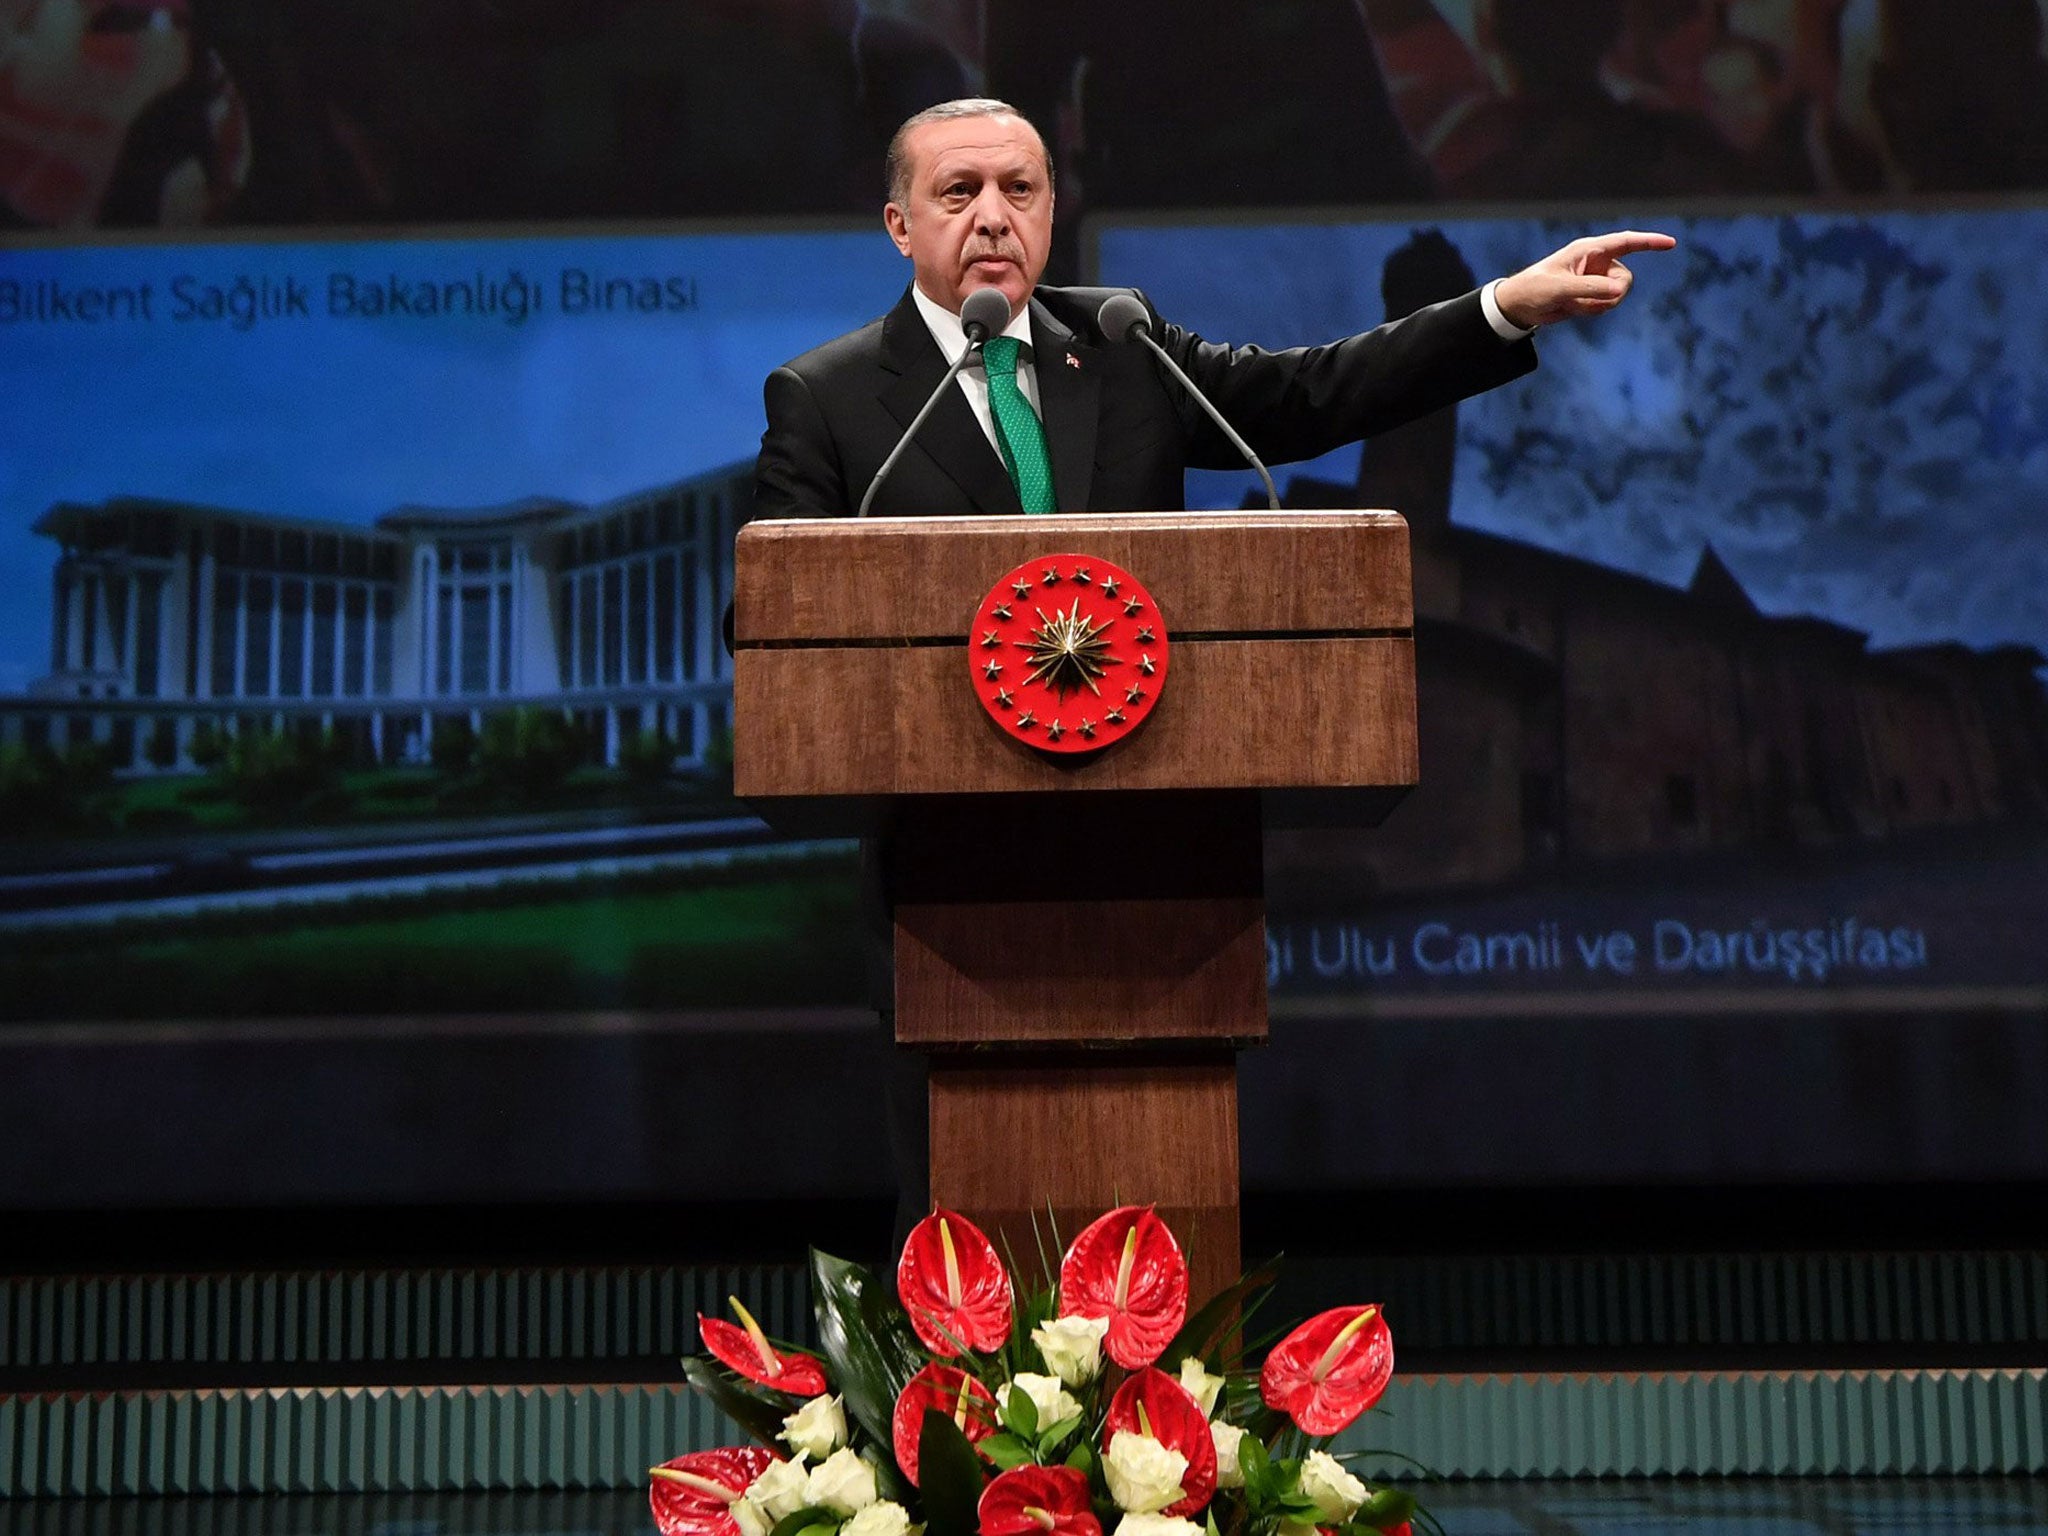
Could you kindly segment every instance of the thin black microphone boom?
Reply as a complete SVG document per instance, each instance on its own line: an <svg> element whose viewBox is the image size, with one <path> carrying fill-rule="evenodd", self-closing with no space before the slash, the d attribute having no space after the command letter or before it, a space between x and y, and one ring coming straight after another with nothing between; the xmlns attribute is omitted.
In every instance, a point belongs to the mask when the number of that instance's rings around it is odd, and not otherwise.
<svg viewBox="0 0 2048 1536"><path fill-rule="evenodd" d="M1271 475L1257 454L1151 334L1150 317L1143 303L1129 293L1118 293L1106 300L1098 310L1097 323L1102 335L1109 341L1137 340L1148 346L1217 426L1239 453L1258 473L1264 484L1270 510L1279 511L1281 507Z"/></svg>
<svg viewBox="0 0 2048 1536"><path fill-rule="evenodd" d="M1010 322L1009 303L999 289L985 287L972 292L963 303L960 319L969 344L951 365L876 472L859 505L856 516L866 516L880 486L903 454L928 416L968 362L991 335L1000 333Z"/></svg>

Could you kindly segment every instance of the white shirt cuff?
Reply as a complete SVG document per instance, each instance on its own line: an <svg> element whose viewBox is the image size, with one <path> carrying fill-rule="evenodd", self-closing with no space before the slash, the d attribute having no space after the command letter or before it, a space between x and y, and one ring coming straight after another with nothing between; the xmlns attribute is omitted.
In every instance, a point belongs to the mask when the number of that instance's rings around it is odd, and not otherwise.
<svg viewBox="0 0 2048 1536"><path fill-rule="evenodd" d="M1490 326L1506 342L1519 342L1534 334L1534 328L1519 327L1506 318L1497 301L1495 292L1500 279L1491 280L1481 289L1480 298L1482 310Z"/></svg>

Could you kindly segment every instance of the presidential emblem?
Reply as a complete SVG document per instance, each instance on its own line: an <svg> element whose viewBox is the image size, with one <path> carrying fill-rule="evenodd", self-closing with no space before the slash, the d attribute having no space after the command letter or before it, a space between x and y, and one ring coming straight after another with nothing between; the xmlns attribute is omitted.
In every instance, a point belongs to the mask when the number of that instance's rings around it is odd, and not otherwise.
<svg viewBox="0 0 2048 1536"><path fill-rule="evenodd" d="M979 606L967 646L974 690L993 719L1011 736L1041 751L1064 753L1096 752L1126 737L1149 716L1165 683L1169 637L1151 594L1122 568L1083 554L1057 554L1026 561L996 583Z"/></svg>

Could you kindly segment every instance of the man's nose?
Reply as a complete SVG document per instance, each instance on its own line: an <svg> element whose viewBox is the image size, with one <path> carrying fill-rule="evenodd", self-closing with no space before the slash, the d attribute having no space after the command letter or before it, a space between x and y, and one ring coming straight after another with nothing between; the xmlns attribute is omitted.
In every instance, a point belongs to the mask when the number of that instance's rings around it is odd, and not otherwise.
<svg viewBox="0 0 2048 1536"><path fill-rule="evenodd" d="M997 188L986 189L977 200L975 208L976 231L992 235L1005 235L1010 229L1009 206Z"/></svg>

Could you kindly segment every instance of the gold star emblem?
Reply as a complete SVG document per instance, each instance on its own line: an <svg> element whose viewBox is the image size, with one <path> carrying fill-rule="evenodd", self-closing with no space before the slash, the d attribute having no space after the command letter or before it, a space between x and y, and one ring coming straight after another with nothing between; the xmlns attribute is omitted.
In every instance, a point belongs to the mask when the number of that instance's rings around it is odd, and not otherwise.
<svg viewBox="0 0 2048 1536"><path fill-rule="evenodd" d="M1047 731L1048 739L1057 742L1065 733L1065 728L1056 717L1050 724Z"/></svg>
<svg viewBox="0 0 2048 1536"><path fill-rule="evenodd" d="M1127 692L1125 702L1132 705L1136 705L1146 696L1142 687L1134 685Z"/></svg>
<svg viewBox="0 0 2048 1536"><path fill-rule="evenodd" d="M1036 722L1034 712L1027 708L1020 715L1015 723L1018 728L1029 730Z"/></svg>
<svg viewBox="0 0 2048 1536"><path fill-rule="evenodd" d="M1057 567L1047 567L1042 574L1042 584L1050 586L1056 584L1062 579Z"/></svg>
<svg viewBox="0 0 2048 1536"><path fill-rule="evenodd" d="M1088 567L1080 567L1074 572L1073 579L1077 584L1086 585L1091 583L1091 575Z"/></svg>
<svg viewBox="0 0 2048 1536"><path fill-rule="evenodd" d="M1012 609L1008 603L997 605L993 610L993 615L997 620L1008 621L1012 616Z"/></svg>
<svg viewBox="0 0 2048 1536"><path fill-rule="evenodd" d="M1104 581L1101 588L1102 595L1107 598L1115 598L1120 583L1112 577Z"/></svg>
<svg viewBox="0 0 2048 1536"><path fill-rule="evenodd" d="M1032 584L1026 579L1020 578L1011 584L1013 592L1017 598L1021 599L1029 597L1033 589Z"/></svg>
<svg viewBox="0 0 2048 1536"><path fill-rule="evenodd" d="M1001 663L991 658L984 666L984 676L991 681L996 680L1003 669Z"/></svg>
<svg viewBox="0 0 2048 1536"><path fill-rule="evenodd" d="M1156 671L1156 665L1149 654L1141 654L1141 659L1139 665L1141 675L1148 676L1154 675Z"/></svg>
<svg viewBox="0 0 2048 1536"><path fill-rule="evenodd" d="M994 697L997 706L1004 709L1012 707L1014 701L1011 693L1007 689L999 688Z"/></svg>
<svg viewBox="0 0 2048 1536"><path fill-rule="evenodd" d="M1097 731L1096 725L1085 716L1082 716L1078 729L1085 739L1093 740Z"/></svg>
<svg viewBox="0 0 2048 1536"><path fill-rule="evenodd" d="M1127 616L1134 616L1142 610L1143 604L1139 599L1134 596L1125 600L1125 611Z"/></svg>
<svg viewBox="0 0 2048 1536"><path fill-rule="evenodd" d="M1105 724L1120 725L1125 723L1126 718L1121 708L1112 707L1105 718Z"/></svg>
<svg viewBox="0 0 2048 1536"><path fill-rule="evenodd" d="M983 648L997 648L1001 642L997 631L990 630L985 632L981 643Z"/></svg>
<svg viewBox="0 0 2048 1536"><path fill-rule="evenodd" d="M1038 609L1039 624L1026 645L1030 666L1026 681L1045 684L1061 694L1085 686L1098 695L1100 691L1095 682L1117 658L1110 655L1104 633L1107 625L1081 613L1079 600L1065 613L1056 609L1050 619Z"/></svg>
<svg viewBox="0 0 2048 1536"><path fill-rule="evenodd" d="M1155 643L1155 636L1153 628L1149 625L1140 629L1136 637L1137 643L1144 644Z"/></svg>

